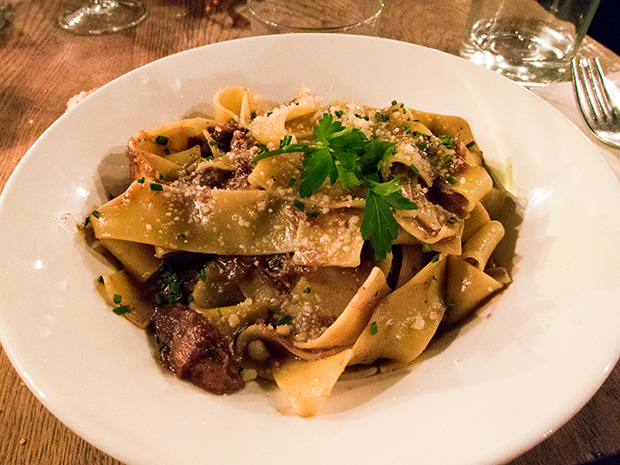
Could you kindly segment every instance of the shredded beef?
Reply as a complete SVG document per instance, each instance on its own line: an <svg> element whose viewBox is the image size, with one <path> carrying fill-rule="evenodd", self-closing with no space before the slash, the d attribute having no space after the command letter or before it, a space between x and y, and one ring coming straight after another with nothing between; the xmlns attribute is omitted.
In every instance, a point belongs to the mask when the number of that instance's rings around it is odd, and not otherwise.
<svg viewBox="0 0 620 465"><path fill-rule="evenodd" d="M181 304L175 304L156 308L153 317L156 338L160 346L160 363L165 367L171 370L178 378L183 379L209 392L220 395L234 393L244 387L244 382L239 373L239 369L234 359L227 339L218 328L209 322L200 314Z"/></svg>
<svg viewBox="0 0 620 465"><path fill-rule="evenodd" d="M438 178L434 180L433 186L429 190L427 196L431 202L439 205L449 212L454 214L461 218L466 216L467 199L462 195L453 191L450 187L447 187L445 182Z"/></svg>
<svg viewBox="0 0 620 465"><path fill-rule="evenodd" d="M242 280L254 269L258 269L265 273L272 281L280 293L288 293L297 281L304 268L292 264L292 254L276 254L278 255L256 256L219 256L214 259L223 275L229 282L238 282Z"/></svg>

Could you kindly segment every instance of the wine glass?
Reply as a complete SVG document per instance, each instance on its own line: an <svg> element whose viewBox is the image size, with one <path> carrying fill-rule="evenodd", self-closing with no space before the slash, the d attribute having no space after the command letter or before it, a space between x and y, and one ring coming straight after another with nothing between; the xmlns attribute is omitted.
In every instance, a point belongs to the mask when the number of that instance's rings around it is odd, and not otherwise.
<svg viewBox="0 0 620 465"><path fill-rule="evenodd" d="M80 35L97 35L116 32L136 25L146 17L146 8L142 2L135 0L87 0L82 6L65 11L58 19L58 24L64 29L70 32Z"/></svg>

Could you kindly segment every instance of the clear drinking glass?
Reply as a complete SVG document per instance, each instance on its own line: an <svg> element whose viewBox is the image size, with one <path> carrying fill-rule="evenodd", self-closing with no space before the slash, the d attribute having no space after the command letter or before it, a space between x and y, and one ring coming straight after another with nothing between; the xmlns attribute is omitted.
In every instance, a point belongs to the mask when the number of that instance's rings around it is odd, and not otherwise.
<svg viewBox="0 0 620 465"><path fill-rule="evenodd" d="M81 6L65 11L58 19L59 26L70 32L80 35L97 35L116 32L135 26L143 20L146 16L146 8L142 2L135 0L88 0Z"/></svg>
<svg viewBox="0 0 620 465"><path fill-rule="evenodd" d="M384 4L382 0L247 0L247 8L253 33L259 34L312 32L330 32L364 34L374 34L378 20L383 10Z"/></svg>
<svg viewBox="0 0 620 465"><path fill-rule="evenodd" d="M563 79L575 54L587 31L600 0L472 0L466 35L460 51L460 55L480 65L504 75L520 84L530 87L541 86Z"/></svg>

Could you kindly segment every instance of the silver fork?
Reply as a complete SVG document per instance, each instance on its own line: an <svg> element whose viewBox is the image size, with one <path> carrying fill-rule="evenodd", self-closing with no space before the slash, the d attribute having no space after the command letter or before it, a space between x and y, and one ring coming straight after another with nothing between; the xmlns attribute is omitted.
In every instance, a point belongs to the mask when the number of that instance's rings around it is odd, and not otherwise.
<svg viewBox="0 0 620 465"><path fill-rule="evenodd" d="M598 59L572 59L572 77L574 93L583 117L586 123L598 139L607 144L620 148L620 90L611 82L604 77Z"/></svg>

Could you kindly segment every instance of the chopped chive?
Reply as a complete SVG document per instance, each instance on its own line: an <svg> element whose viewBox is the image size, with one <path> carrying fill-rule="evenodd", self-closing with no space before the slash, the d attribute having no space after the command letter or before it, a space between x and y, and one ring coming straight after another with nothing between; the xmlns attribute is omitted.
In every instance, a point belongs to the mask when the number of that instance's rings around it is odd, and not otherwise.
<svg viewBox="0 0 620 465"><path fill-rule="evenodd" d="M205 267L200 270L200 280L202 281L206 281L207 276Z"/></svg>
<svg viewBox="0 0 620 465"><path fill-rule="evenodd" d="M438 261L440 257L440 253L435 254L431 259L431 262L434 263Z"/></svg>
<svg viewBox="0 0 620 465"><path fill-rule="evenodd" d="M220 308L218 307L216 310L217 313L220 318L222 317L222 313Z"/></svg>
<svg viewBox="0 0 620 465"><path fill-rule="evenodd" d="M150 189L153 191L163 191L163 185L158 183L150 183Z"/></svg>
<svg viewBox="0 0 620 465"><path fill-rule="evenodd" d="M431 251L432 250L429 244L425 243L423 243L422 247L422 251L426 253Z"/></svg>
<svg viewBox="0 0 620 465"><path fill-rule="evenodd" d="M267 118L268 117L272 115L274 113L271 111L266 114Z"/></svg>
<svg viewBox="0 0 620 465"><path fill-rule="evenodd" d="M445 305L449 308L454 306L455 304L454 299L451 297L446 297L444 300Z"/></svg>
<svg viewBox="0 0 620 465"><path fill-rule="evenodd" d="M420 141L416 143L416 146L420 149L425 149L427 146L428 145L427 142L421 141Z"/></svg>
<svg viewBox="0 0 620 465"><path fill-rule="evenodd" d="M193 295L189 295L187 300L188 304L190 304L194 302L194 298Z"/></svg>
<svg viewBox="0 0 620 465"><path fill-rule="evenodd" d="M130 312L131 310L130 306L128 305L123 305L113 309L113 312L117 315L122 315Z"/></svg>
<svg viewBox="0 0 620 465"><path fill-rule="evenodd" d="M165 155L170 155L171 153L169 149L167 148L165 148L164 151L163 151Z"/></svg>
<svg viewBox="0 0 620 465"><path fill-rule="evenodd" d="M142 184L143 183L145 182L145 177L143 177L139 179L138 178L137 182Z"/></svg>
<svg viewBox="0 0 620 465"><path fill-rule="evenodd" d="M160 180L164 180L164 178L163 174L160 174L159 177Z"/></svg>
<svg viewBox="0 0 620 465"><path fill-rule="evenodd" d="M473 141L469 142L467 145L466 143L466 148L470 148L475 145L475 141Z"/></svg>
<svg viewBox="0 0 620 465"><path fill-rule="evenodd" d="M302 202L297 199L295 199L293 203L296 208L303 212L305 210L305 206Z"/></svg>
<svg viewBox="0 0 620 465"><path fill-rule="evenodd" d="M343 116L344 112L345 111L339 110L337 110L334 112L335 116L339 118Z"/></svg>
<svg viewBox="0 0 620 465"><path fill-rule="evenodd" d="M397 100L392 100L391 105L394 106L398 104Z"/></svg>
<svg viewBox="0 0 620 465"><path fill-rule="evenodd" d="M370 334L372 335L376 335L378 331L377 322L375 321L370 324Z"/></svg>
<svg viewBox="0 0 620 465"><path fill-rule="evenodd" d="M218 144L218 142L214 140L210 140L209 143L209 145L214 146Z"/></svg>
<svg viewBox="0 0 620 465"><path fill-rule="evenodd" d="M285 315L281 318L280 318L276 324L277 325L285 325L289 324L292 320L292 318L289 314Z"/></svg>
<svg viewBox="0 0 620 465"><path fill-rule="evenodd" d="M390 119L390 115L386 113L386 114L378 112L375 113L375 118L380 121L385 122L386 122Z"/></svg>
<svg viewBox="0 0 620 465"><path fill-rule="evenodd" d="M439 138L442 144L449 149L452 149L453 147L453 142L451 136L447 135L440 135Z"/></svg>
<svg viewBox="0 0 620 465"><path fill-rule="evenodd" d="M99 284L103 284L104 283L104 279L103 276L99 276L97 280L97 281Z"/></svg>
<svg viewBox="0 0 620 465"><path fill-rule="evenodd" d="M214 159L213 155L211 155L204 158L205 161L210 161Z"/></svg>
<svg viewBox="0 0 620 465"><path fill-rule="evenodd" d="M255 119L257 117L257 113L256 112L252 112L251 115L251 119Z"/></svg>
<svg viewBox="0 0 620 465"><path fill-rule="evenodd" d="M293 187L295 185L296 181L296 179L295 178L291 178L288 183L289 187Z"/></svg>
<svg viewBox="0 0 620 465"><path fill-rule="evenodd" d="M450 164L453 160L453 159L450 155L446 155L443 159L443 163L446 165Z"/></svg>
<svg viewBox="0 0 620 465"><path fill-rule="evenodd" d="M169 142L169 138L168 137L159 135L160 136L157 136L155 140L157 144L161 145L165 145Z"/></svg>
<svg viewBox="0 0 620 465"><path fill-rule="evenodd" d="M310 286L306 287L303 291L303 293L308 294L311 292L311 287Z"/></svg>
<svg viewBox="0 0 620 465"><path fill-rule="evenodd" d="M291 144L292 139L292 135L288 135L284 136L280 142L280 143L279 147L282 148L287 146Z"/></svg>
<svg viewBox="0 0 620 465"><path fill-rule="evenodd" d="M97 210L93 210L91 214L93 216L98 219L100 218L101 214Z"/></svg>
<svg viewBox="0 0 620 465"><path fill-rule="evenodd" d="M412 164L411 166L410 164L410 169L415 176L417 176L419 175L419 171L416 166Z"/></svg>
<svg viewBox="0 0 620 465"><path fill-rule="evenodd" d="M118 294L114 294L113 298L113 302L116 304L120 304L122 300L122 296Z"/></svg>
<svg viewBox="0 0 620 465"><path fill-rule="evenodd" d="M453 176L448 176L446 179L447 182L452 185L455 185L457 181L456 180Z"/></svg>
<svg viewBox="0 0 620 465"><path fill-rule="evenodd" d="M177 240L184 241L186 240L186 235L184 234L180 234L177 236Z"/></svg>
<svg viewBox="0 0 620 465"><path fill-rule="evenodd" d="M319 216L319 212L307 212L306 215L309 218L317 218Z"/></svg>
<svg viewBox="0 0 620 465"><path fill-rule="evenodd" d="M408 125L405 125L403 128L403 132L406 134L412 134L413 131L411 129Z"/></svg>

